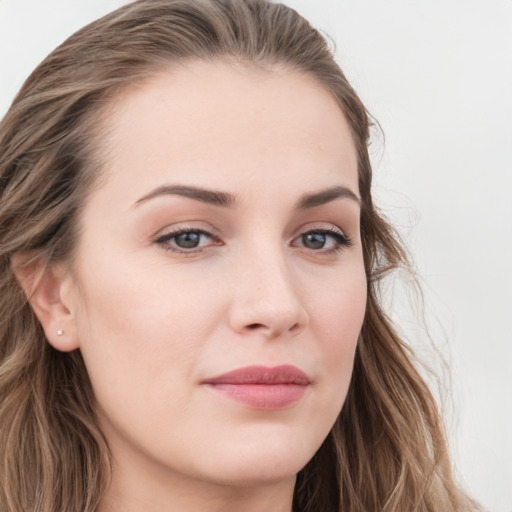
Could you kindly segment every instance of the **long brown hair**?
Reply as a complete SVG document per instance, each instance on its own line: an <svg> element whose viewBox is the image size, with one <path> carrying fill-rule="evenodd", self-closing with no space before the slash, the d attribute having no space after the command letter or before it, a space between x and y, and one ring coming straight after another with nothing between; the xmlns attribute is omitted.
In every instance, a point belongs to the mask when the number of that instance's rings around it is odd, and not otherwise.
<svg viewBox="0 0 512 512"><path fill-rule="evenodd" d="M357 349L352 382L341 414L323 445L298 476L294 498L294 509L301 512L438 511L476 510L476 505L458 488L453 479L442 424L432 394L414 366L412 352L398 336L378 301L380 279L392 270L408 264L397 235L373 206L371 194L372 173L368 153L370 123L367 111L341 71L322 36L291 8L263 0L138 0L85 27L56 49L29 77L0 125L0 506L2 512L94 512L107 485L110 471L110 452L96 421L93 393L80 352L62 353L50 347L15 275L12 258L21 252L46 265L71 259L77 236L77 216L101 170L101 120L112 97L160 70L192 60L227 60L261 66L285 65L310 75L331 92L349 122L358 154L359 188L362 200L361 230L368 289L366 316Z"/></svg>

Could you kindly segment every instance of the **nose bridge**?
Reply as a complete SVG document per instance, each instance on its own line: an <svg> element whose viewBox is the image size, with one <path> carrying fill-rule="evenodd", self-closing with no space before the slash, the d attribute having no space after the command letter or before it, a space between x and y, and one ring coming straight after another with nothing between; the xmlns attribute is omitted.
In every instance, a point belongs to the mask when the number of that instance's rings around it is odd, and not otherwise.
<svg viewBox="0 0 512 512"><path fill-rule="evenodd" d="M266 237L263 241L260 237L259 243L251 244L243 250L237 265L238 269L236 277L231 320L235 330L246 332L262 332L269 336L277 336L287 333L295 334L301 331L307 323L307 314L300 296L300 290L293 274L281 243Z"/></svg>

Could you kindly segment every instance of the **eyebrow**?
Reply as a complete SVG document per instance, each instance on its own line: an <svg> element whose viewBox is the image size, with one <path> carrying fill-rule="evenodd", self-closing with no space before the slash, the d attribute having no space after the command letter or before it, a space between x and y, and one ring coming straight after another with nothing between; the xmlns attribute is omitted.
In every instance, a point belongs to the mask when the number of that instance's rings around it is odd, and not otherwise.
<svg viewBox="0 0 512 512"><path fill-rule="evenodd" d="M204 203L227 208L236 208L236 197L226 192L211 190L193 186L179 185L163 185L153 190L136 201L135 206L154 198L167 195L177 195L193 199ZM353 191L346 187L342 186L336 186L312 193L303 195L296 204L296 209L309 209L321 206L337 199L349 199L355 202L360 206L362 201Z"/></svg>
<svg viewBox="0 0 512 512"><path fill-rule="evenodd" d="M233 208L236 206L236 200L234 196L228 193L219 191L205 189L193 186L175 185L165 185L157 188L137 200L134 206L137 206L142 203L149 200L160 196L171 195L177 195L193 199L204 203L222 207Z"/></svg>
<svg viewBox="0 0 512 512"><path fill-rule="evenodd" d="M325 189L321 191L305 195L300 198L297 204L297 209L308 209L318 207L337 199L345 198L356 202L361 207L361 200L353 191L346 187L342 186L337 186Z"/></svg>

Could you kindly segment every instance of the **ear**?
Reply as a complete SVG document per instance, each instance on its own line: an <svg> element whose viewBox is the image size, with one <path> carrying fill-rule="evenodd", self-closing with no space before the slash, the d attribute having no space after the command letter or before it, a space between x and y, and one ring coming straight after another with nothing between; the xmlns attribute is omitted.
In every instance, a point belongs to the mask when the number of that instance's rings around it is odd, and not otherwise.
<svg viewBox="0 0 512 512"><path fill-rule="evenodd" d="M18 253L12 259L12 268L27 297L32 308L43 328L47 339L54 348L61 351L71 351L79 347L75 318L73 312L72 301L73 279L69 272L65 270L63 265L51 266L30 254Z"/></svg>

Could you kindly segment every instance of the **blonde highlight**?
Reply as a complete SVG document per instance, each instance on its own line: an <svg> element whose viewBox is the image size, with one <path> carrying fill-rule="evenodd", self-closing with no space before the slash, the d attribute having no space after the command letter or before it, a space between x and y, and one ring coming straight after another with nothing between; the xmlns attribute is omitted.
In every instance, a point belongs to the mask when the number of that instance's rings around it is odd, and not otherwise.
<svg viewBox="0 0 512 512"><path fill-rule="evenodd" d="M285 65L312 76L333 95L349 122L358 154L359 183L362 205L361 230L368 287L367 311L356 354L354 372L347 399L333 429L318 452L298 475L293 505L298 512L352 511L410 512L479 510L477 505L457 485L453 477L442 423L434 398L414 364L414 355L397 334L378 302L378 290L383 277L399 267L408 267L407 256L396 233L373 205L371 193L372 174L368 151L371 122L368 112L344 76L323 37L291 8L263 0L138 0L81 29L47 57L26 81L0 125L0 390L0 507L3 512L35 511L42 512L96 511L110 478L110 451L96 419L94 396L80 352L62 353L50 347L13 269L15 255L22 253L34 255L27 264L50 265L59 261L71 261L79 232L78 213L101 175L102 122L113 99L123 90L135 86L156 72L196 60L223 60L265 67Z"/></svg>

